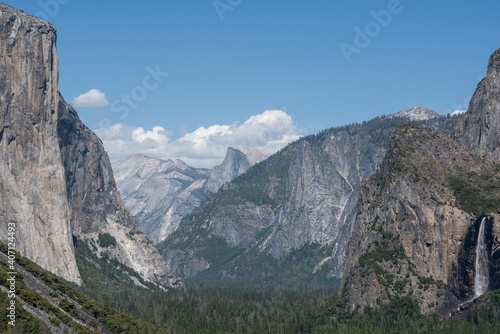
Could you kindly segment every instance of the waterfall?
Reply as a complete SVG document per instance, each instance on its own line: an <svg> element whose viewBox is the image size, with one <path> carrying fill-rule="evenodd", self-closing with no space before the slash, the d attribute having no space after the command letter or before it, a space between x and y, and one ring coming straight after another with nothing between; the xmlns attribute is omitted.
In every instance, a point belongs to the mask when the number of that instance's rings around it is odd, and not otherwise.
<svg viewBox="0 0 500 334"><path fill-rule="evenodd" d="M489 270L488 257L486 248L485 237L485 225L486 217L484 217L481 222L476 249L475 273L474 278L474 299L486 293L488 289L489 283Z"/></svg>

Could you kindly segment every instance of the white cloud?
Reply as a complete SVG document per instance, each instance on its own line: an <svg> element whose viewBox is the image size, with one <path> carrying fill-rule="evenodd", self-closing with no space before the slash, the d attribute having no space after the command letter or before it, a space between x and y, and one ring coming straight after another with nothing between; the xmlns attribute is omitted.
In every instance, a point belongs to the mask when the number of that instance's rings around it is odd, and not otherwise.
<svg viewBox="0 0 500 334"><path fill-rule="evenodd" d="M142 153L149 156L158 157L162 156L166 147L168 147L169 137L170 133L166 131L160 126L154 127L152 131L146 131L140 127L139 128L130 126L120 123L103 128L99 128L96 133L103 141L106 150L113 161L136 153Z"/></svg>
<svg viewBox="0 0 500 334"><path fill-rule="evenodd" d="M160 126L155 126L151 131L140 127L134 127L119 123L96 130L96 134L102 139L106 149L112 160L120 159L136 153L141 153L151 156L164 159L181 159L191 166L210 168L219 163L224 159L227 147L253 146L266 154L270 155L300 137L291 117L281 110L270 110L251 117L242 124L236 122L230 125L214 125L207 127L201 127L192 132L183 134L178 140L170 141L170 133Z"/></svg>
<svg viewBox="0 0 500 334"><path fill-rule="evenodd" d="M166 144L168 141L167 135L169 134L163 127L159 126L155 126L151 131L146 131L141 127L137 128L132 132L132 136L133 140L137 142L142 143L146 141L151 141L154 143Z"/></svg>
<svg viewBox="0 0 500 334"><path fill-rule="evenodd" d="M72 104L76 107L100 107L110 105L104 94L99 90L95 89L91 89L91 90L74 98Z"/></svg>

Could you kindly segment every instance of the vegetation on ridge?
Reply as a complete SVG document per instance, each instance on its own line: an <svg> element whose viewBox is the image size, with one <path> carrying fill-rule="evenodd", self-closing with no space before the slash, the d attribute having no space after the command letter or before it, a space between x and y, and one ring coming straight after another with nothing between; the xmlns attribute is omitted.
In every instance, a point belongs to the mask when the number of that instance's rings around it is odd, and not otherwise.
<svg viewBox="0 0 500 334"><path fill-rule="evenodd" d="M468 173L458 169L455 174L448 177L448 181L454 192L454 195L460 208L477 216L493 213L500 209L500 177L498 173L500 170L500 166L496 164L496 169L480 175L473 173Z"/></svg>
<svg viewBox="0 0 500 334"><path fill-rule="evenodd" d="M62 279L44 270L33 262L16 253L15 262L51 290L50 295L44 296L41 292L27 286L21 273L17 273L16 278L16 296L28 304L48 314L53 325L57 327L62 323L66 325L75 333L93 333L92 328L97 329L95 321L85 322L90 319L96 319L112 333L167 333L167 330L161 330L151 324L120 312L106 305L97 302L81 292ZM48 330L40 320L34 318L16 303L16 308L19 312L21 326L23 333L40 333ZM0 260L0 285L7 285L7 274L10 270L4 261ZM0 242L0 252L7 254L7 246ZM16 328L9 328L11 332L15 333ZM7 311L3 307L2 312ZM4 302L8 300L1 298Z"/></svg>

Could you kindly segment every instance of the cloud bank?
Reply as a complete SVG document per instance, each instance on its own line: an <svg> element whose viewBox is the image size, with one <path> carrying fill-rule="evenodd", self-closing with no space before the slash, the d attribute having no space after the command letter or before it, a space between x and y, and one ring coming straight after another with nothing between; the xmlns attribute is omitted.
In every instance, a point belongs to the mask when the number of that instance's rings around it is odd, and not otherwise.
<svg viewBox="0 0 500 334"><path fill-rule="evenodd" d="M207 127L201 127L192 132L186 133L177 140L172 141L170 137L172 133L157 125L150 130L139 127L135 127L119 123L107 127L96 129L96 133L102 140L111 160L117 160L139 152L149 156L164 159L180 159L192 166L210 168L219 163L225 158L227 147L253 146L269 156L299 137L297 128L289 115L280 110L268 110L261 114L252 116L242 124L236 122L230 125L214 125Z"/></svg>
<svg viewBox="0 0 500 334"><path fill-rule="evenodd" d="M73 106L78 107L101 107L109 105L109 103L104 94L99 90L95 89L91 89L91 90L74 98L72 102Z"/></svg>

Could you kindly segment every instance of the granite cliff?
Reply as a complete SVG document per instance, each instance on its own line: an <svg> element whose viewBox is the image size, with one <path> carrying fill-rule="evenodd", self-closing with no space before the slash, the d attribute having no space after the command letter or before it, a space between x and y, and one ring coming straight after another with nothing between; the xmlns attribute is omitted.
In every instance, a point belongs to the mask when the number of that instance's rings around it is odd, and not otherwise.
<svg viewBox="0 0 500 334"><path fill-rule="evenodd" d="M58 87L58 60L56 48L56 29L50 24L15 10L5 4L0 5L0 239L6 242L8 223L16 225L16 249L46 269L68 280L79 284L83 283L76 262L73 241L74 235L97 243L100 235L107 233L114 237L116 242L105 250L111 256L141 274L146 280L167 285L177 285L179 281L146 236L130 236L135 229L135 222L124 205L115 184L110 162L101 142L79 119L74 109L63 100Z"/></svg>
<svg viewBox="0 0 500 334"><path fill-rule="evenodd" d="M470 103L465 121L457 127L456 136L462 144L486 153L490 157L497 161L500 161L500 48L491 55L488 65L486 77L479 83Z"/></svg>
<svg viewBox="0 0 500 334"><path fill-rule="evenodd" d="M243 147L237 148L229 147L227 150L226 156L224 160L221 164L214 167L210 172L210 174L206 184L206 187L209 192L217 192L221 186L247 171L252 166L266 159L267 156L255 148L249 147Z"/></svg>
<svg viewBox="0 0 500 334"><path fill-rule="evenodd" d="M456 311L459 304L467 303L478 296L477 285L486 282L486 291L500 288L499 238L500 176L498 131L500 124L500 80L499 76L500 50L496 50L490 59L486 78L480 82L472 99L464 121L457 126L454 134L456 141L447 135L407 126L399 128L391 142L380 171L363 183L355 226L348 247L340 294L345 300L350 310L387 305L393 297L409 296L418 303L422 312L450 315ZM481 224L484 224L484 239L485 261L479 277L478 246Z"/></svg>
<svg viewBox="0 0 500 334"><path fill-rule="evenodd" d="M458 144L447 135L407 126L398 129L390 145L380 171L363 183L355 226L348 246L342 281L342 294L347 300L350 309L386 305L393 295L409 295L419 302L422 312L429 313L440 311L445 313L454 305L471 297L474 271L473 252L479 227L479 217L494 210L497 193L500 188L500 166L469 148ZM491 183L490 193L470 194L473 184L486 184Z"/></svg>

